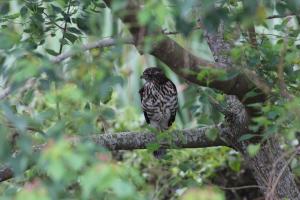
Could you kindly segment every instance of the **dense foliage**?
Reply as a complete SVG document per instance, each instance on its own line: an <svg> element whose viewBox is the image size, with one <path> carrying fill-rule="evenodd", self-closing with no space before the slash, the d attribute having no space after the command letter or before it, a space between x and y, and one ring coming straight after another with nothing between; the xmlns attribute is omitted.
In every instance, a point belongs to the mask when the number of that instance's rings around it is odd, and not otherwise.
<svg viewBox="0 0 300 200"><path fill-rule="evenodd" d="M224 170L231 176L237 176L245 171L242 158L236 151L225 147L218 147L203 149L169 150L168 159L156 160L152 156L153 147L149 146L148 150L109 152L88 140L73 145L69 139L75 136L85 137L96 134L116 133L124 131L145 131L150 128L145 124L140 107L138 92L142 82L139 78L144 68L150 66L159 66L167 72L168 77L175 82L179 93L179 111L173 129L213 126L218 124L224 118L210 103L211 96L222 105L224 97L223 93L209 88L196 86L176 75L163 63L146 53L151 51L149 45L160 38L147 37L143 46L138 51L133 45L123 44L121 39L131 38L127 28L111 11L123 14L126 1L121 0L113 1L110 10L101 0L25 0L7 0L0 3L0 151L0 164L11 167L16 175L13 179L1 183L0 188L1 199L180 199L186 200L197 199L205 199L220 200L225 199L226 188L214 186L214 181ZM203 25L211 32L216 31L221 21L226 27L226 38L233 46L230 56L237 66L253 71L267 84L271 86L270 97L264 104L258 103L247 105L259 109L262 113L253 120L250 128L255 132L260 129L264 130L263 134L257 135L251 133L243 135L239 140L250 140L256 138L260 141L248 146L249 154L254 155L259 151L260 144L272 135L277 134L286 150L292 153L298 144L297 133L300 128L299 94L300 88L299 15L300 4L298 0L283 1L279 0L252 1L228 0L200 1L192 0L143 0L143 10L138 14L139 23L151 27L161 26L164 33L192 52L209 60L214 59L204 39ZM92 43L107 37L115 38L118 42L112 46L104 48L95 48L88 51L81 49L82 44ZM198 74L199 79L218 77L224 79L222 70L213 70L207 69ZM290 161L294 174L300 176L299 158L292 157ZM57 62L52 59L71 50L75 54L72 58ZM212 140L219 136L214 128L206 135ZM250 91L245 98L256 96L258 91ZM250 31L251 27L255 27L256 32ZM40 144L46 144L41 150Z"/></svg>

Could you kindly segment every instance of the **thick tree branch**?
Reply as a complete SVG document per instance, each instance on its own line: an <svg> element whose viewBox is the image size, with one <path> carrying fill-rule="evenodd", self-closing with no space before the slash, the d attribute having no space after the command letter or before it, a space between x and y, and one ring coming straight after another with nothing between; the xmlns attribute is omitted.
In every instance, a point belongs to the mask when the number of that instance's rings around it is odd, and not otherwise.
<svg viewBox="0 0 300 200"><path fill-rule="evenodd" d="M213 141L207 138L206 133L207 128L199 128L195 129L187 129L180 131L175 131L168 135L170 140L166 139L158 142L154 133L127 132L125 132L114 134L108 134L96 135L91 137L92 141L97 144L105 147L111 150L126 150L143 149L147 148L147 145L157 142L165 148L171 149L174 148L198 148L218 146L227 146L223 140L219 138Z"/></svg>
<svg viewBox="0 0 300 200"><path fill-rule="evenodd" d="M204 26L204 34L208 44L213 54L215 61L224 65L230 66L234 66L234 65L229 55L232 48L232 44L225 40L224 37L225 29L224 24L222 20L216 32L209 32ZM247 86L240 85L240 83L249 84L248 88L249 87L253 87L254 84L259 90L264 93L253 98L249 98L245 103L250 103L265 100L265 95L271 94L271 87L261 78L257 75L255 71L250 70L244 66L243 68L239 67L242 74L237 78L241 78L245 80L244 82L237 81L232 90L236 90L240 91L240 87L244 88ZM244 93L235 95L239 97L240 101L244 94ZM251 31L255 31L253 26ZM252 38L253 41L256 38Z"/></svg>
<svg viewBox="0 0 300 200"><path fill-rule="evenodd" d="M180 131L174 131L167 134L167 138L160 140L157 139L155 133L143 132L125 132L109 134L103 134L95 135L87 137L74 137L67 140L74 144L85 141L89 141L101 147L105 147L109 150L127 150L142 149L146 149L149 144L153 143L157 143L167 149L188 148L202 148L206 147L227 146L226 142L219 138L213 141L207 138L206 133L209 128L197 128L193 129L187 129ZM13 170L6 166L0 169L0 182L7 180L13 177ZM43 149L47 144L43 144L34 147L34 151L39 151ZM222 132L219 134L222 135Z"/></svg>

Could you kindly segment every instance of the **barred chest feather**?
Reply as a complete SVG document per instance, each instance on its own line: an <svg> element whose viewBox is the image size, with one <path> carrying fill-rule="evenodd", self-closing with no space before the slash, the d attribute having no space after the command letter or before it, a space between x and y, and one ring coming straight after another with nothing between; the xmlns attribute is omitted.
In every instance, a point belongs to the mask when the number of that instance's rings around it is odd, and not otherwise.
<svg viewBox="0 0 300 200"><path fill-rule="evenodd" d="M178 105L177 93L175 85L169 80L163 84L159 84L155 82L151 81L146 83L140 91L142 108L147 122L151 124L155 128L159 130L166 130L174 122Z"/></svg>

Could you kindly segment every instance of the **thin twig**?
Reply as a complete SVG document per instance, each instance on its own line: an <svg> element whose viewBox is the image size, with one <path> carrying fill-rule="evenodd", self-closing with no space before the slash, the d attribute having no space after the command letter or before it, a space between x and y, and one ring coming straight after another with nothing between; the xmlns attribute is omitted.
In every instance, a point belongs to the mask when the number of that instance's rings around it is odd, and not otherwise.
<svg viewBox="0 0 300 200"><path fill-rule="evenodd" d="M65 37L65 35L67 31L68 19L65 19L65 24L63 30L62 37L60 45L59 54L61 54L63 49L64 43L63 41ZM71 17L68 15L70 14L71 0L69 0L68 3L67 13L66 14L67 18Z"/></svg>
<svg viewBox="0 0 300 200"><path fill-rule="evenodd" d="M97 48L101 48L106 47L113 46L120 43L121 44L133 44L133 40L131 39L121 39L105 38L89 44L85 44L80 47L80 51L76 50L77 51L71 50L69 51L61 54L51 59L51 60L53 63L57 63L61 62L66 59L76 55L78 51L79 52L82 53L82 51L86 51Z"/></svg>
<svg viewBox="0 0 300 200"><path fill-rule="evenodd" d="M254 24L251 24L248 28L249 40L250 38L250 44L251 44L253 48L257 48L257 46L256 33Z"/></svg>
<svg viewBox="0 0 300 200"><path fill-rule="evenodd" d="M261 189L265 188L265 187L257 185L248 185L244 186L230 187L216 186L224 190L240 190L247 189L256 188Z"/></svg>
<svg viewBox="0 0 300 200"><path fill-rule="evenodd" d="M288 14L286 15L272 15L267 17L266 19L274 19L283 18L295 16L299 16L295 14Z"/></svg>
<svg viewBox="0 0 300 200"><path fill-rule="evenodd" d="M65 28L61 26L54 21L56 20L52 20L50 16L44 11L42 13L48 18L50 23L52 23L60 29L64 30L63 29Z"/></svg>
<svg viewBox="0 0 300 200"><path fill-rule="evenodd" d="M290 38L296 40L294 41L299 41L300 39L297 39L297 36L282 35L275 34L271 33L256 33L256 35L265 36L271 36L281 38Z"/></svg>
<svg viewBox="0 0 300 200"><path fill-rule="evenodd" d="M70 18L69 13L70 15L71 0L69 0L68 3L67 13L66 14L65 23L62 34L62 38L60 42L59 56L62 53L63 47L65 43L64 44L64 39L67 31L68 19ZM61 120L61 115L60 106L58 98L56 98L56 107L58 120ZM58 85L57 87L57 82L54 83L55 88L55 92L57 91Z"/></svg>
<svg viewBox="0 0 300 200"><path fill-rule="evenodd" d="M163 28L162 33L166 35L170 35L183 34L181 32L177 31L167 31L165 28L164 30ZM199 26L195 27L190 31L194 31L199 30L202 28Z"/></svg>

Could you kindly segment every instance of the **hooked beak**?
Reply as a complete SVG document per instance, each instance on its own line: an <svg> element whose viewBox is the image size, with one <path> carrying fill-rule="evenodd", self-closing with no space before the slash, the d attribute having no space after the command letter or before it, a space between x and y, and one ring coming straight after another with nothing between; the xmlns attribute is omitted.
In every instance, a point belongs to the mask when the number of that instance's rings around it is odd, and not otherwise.
<svg viewBox="0 0 300 200"><path fill-rule="evenodd" d="M141 74L140 79L144 79L145 78L143 74L142 76Z"/></svg>

